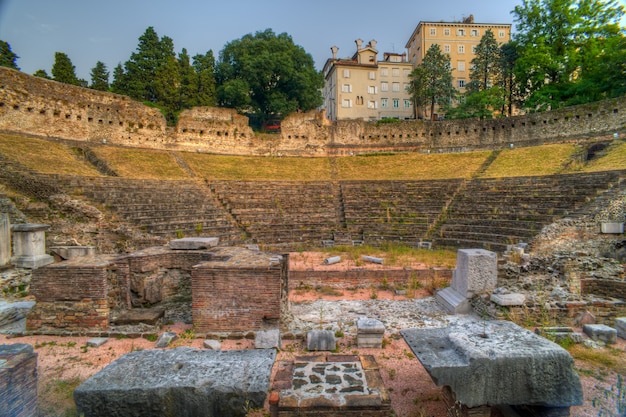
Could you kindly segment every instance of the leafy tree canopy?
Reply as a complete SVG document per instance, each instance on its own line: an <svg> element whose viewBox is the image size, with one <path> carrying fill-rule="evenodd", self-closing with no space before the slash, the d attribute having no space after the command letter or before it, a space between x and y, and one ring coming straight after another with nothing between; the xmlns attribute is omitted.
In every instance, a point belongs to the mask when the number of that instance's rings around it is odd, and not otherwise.
<svg viewBox="0 0 626 417"><path fill-rule="evenodd" d="M16 62L19 57L12 51L11 46L7 42L0 40L0 66L6 67L18 70L20 70L16 63Z"/></svg>
<svg viewBox="0 0 626 417"><path fill-rule="evenodd" d="M313 58L301 47L294 44L291 37L285 33L277 35L270 29L253 34L247 34L240 39L228 43L220 53L220 57L216 70L218 103L223 106L236 108L240 111L254 113L266 119L272 115L284 115L296 111L307 111L315 108L322 104L321 89L323 85L323 78L320 72L315 71Z"/></svg>
<svg viewBox="0 0 626 417"><path fill-rule="evenodd" d="M91 71L91 83L90 88L101 91L108 91L109 87L109 74L108 70L106 66L102 61L98 61L95 66Z"/></svg>
<svg viewBox="0 0 626 417"><path fill-rule="evenodd" d="M592 78L599 76L593 72L599 68L596 64L599 59L618 58L620 54L612 50L622 43L615 38L623 38L624 34L619 22L624 14L624 7L615 0L523 0L522 4L515 7L514 12L517 31L515 38L519 54L515 72L522 94L526 96L525 105L529 110L544 110L570 104L577 85L587 77ZM620 84L626 75L622 74L615 82ZM612 91L616 91L620 88L608 87Z"/></svg>
<svg viewBox="0 0 626 417"><path fill-rule="evenodd" d="M55 52L55 60L51 71L52 73L52 77L55 81L78 86L82 86L86 83L83 81L78 79L75 72L75 67L70 59L66 53L60 52Z"/></svg>
<svg viewBox="0 0 626 417"><path fill-rule="evenodd" d="M435 105L438 104L444 106L448 105L455 96L457 92L453 85L452 72L450 61L450 57L442 52L438 44L433 44L426 53L422 62L411 74L411 80L408 89L417 107L423 107L430 104L430 117L434 118Z"/></svg>

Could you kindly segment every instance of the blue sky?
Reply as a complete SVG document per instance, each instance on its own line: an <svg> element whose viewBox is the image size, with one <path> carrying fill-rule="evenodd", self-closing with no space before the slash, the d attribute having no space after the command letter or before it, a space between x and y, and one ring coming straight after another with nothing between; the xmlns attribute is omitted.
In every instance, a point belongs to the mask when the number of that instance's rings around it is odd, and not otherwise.
<svg viewBox="0 0 626 417"><path fill-rule="evenodd" d="M286 32L313 57L318 70L331 55L330 46L339 46L339 57L346 57L355 53L354 39L377 40L379 52L404 52L404 46L419 21L454 21L473 14L477 23L514 23L511 12L522 0L484 0L479 2L461 0L418 1L414 0L372 1L319 0L302 2L295 0L247 0L214 2L209 0L109 0L105 1L85 0L0 0L0 39L6 41L20 58L17 62L22 71L31 74L38 69L44 69L50 74L55 52L65 52L72 61L80 78L90 79L89 73L98 60L104 62L110 71L119 63L124 63L136 49L139 37L152 25L160 37L167 36L173 39L176 53L185 47L191 56L213 50L216 59L225 44L246 34L271 28L276 33Z"/></svg>

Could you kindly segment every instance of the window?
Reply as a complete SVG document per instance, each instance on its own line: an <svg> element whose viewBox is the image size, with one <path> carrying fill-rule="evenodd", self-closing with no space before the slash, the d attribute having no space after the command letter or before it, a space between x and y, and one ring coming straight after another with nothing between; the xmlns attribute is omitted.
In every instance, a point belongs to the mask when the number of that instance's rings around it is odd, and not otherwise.
<svg viewBox="0 0 626 417"><path fill-rule="evenodd" d="M408 69L404 69L403 72L404 77L409 77L410 75L410 70Z"/></svg>
<svg viewBox="0 0 626 417"><path fill-rule="evenodd" d="M352 106L352 101L349 99L343 99L342 103L342 107L347 108L353 107Z"/></svg>
<svg viewBox="0 0 626 417"><path fill-rule="evenodd" d="M368 93L371 94L377 94L377 90L376 86L369 86L368 89Z"/></svg>
<svg viewBox="0 0 626 417"><path fill-rule="evenodd" d="M342 87L342 92L347 93L348 93L352 92L351 84L343 84Z"/></svg>
<svg viewBox="0 0 626 417"><path fill-rule="evenodd" d="M472 46L471 48L472 54L476 54L477 46Z"/></svg>
<svg viewBox="0 0 626 417"><path fill-rule="evenodd" d="M505 32L504 30L500 30L498 34L499 38L504 38L505 36Z"/></svg>
<svg viewBox="0 0 626 417"><path fill-rule="evenodd" d="M374 71L370 71L369 74L369 79L371 80L375 80L376 78L376 73Z"/></svg>
<svg viewBox="0 0 626 417"><path fill-rule="evenodd" d="M449 28L445 28L444 31L444 35L446 36L450 36L450 30Z"/></svg>
<svg viewBox="0 0 626 417"><path fill-rule="evenodd" d="M343 72L343 77L346 78L350 78L350 70L346 69L344 69Z"/></svg>
<svg viewBox="0 0 626 417"><path fill-rule="evenodd" d="M474 37L478 37L479 35L479 31L476 29L472 29L470 32L470 36Z"/></svg>
<svg viewBox="0 0 626 417"><path fill-rule="evenodd" d="M458 45L458 53L463 54L461 53L465 53L465 50L464 45Z"/></svg>
<svg viewBox="0 0 626 417"><path fill-rule="evenodd" d="M399 68L392 68L392 76L396 77L400 75L400 73Z"/></svg>
<svg viewBox="0 0 626 417"><path fill-rule="evenodd" d="M356 104L358 105L362 105L364 104L364 100L363 96L357 96L356 100Z"/></svg>
<svg viewBox="0 0 626 417"><path fill-rule="evenodd" d="M382 82L381 85L381 90L382 92L386 92L389 91L389 87L388 82Z"/></svg>
<svg viewBox="0 0 626 417"><path fill-rule="evenodd" d="M436 36L437 32L436 28L430 28L430 35L432 36Z"/></svg>
<svg viewBox="0 0 626 417"><path fill-rule="evenodd" d="M458 87L461 88L465 88L465 80L463 79L459 79L458 82Z"/></svg>
<svg viewBox="0 0 626 417"><path fill-rule="evenodd" d="M446 53L450 53L450 45L444 45L443 52Z"/></svg>
<svg viewBox="0 0 626 417"><path fill-rule="evenodd" d="M465 71L465 61L458 61L457 64L457 70L460 71Z"/></svg>
<svg viewBox="0 0 626 417"><path fill-rule="evenodd" d="M388 106L388 99L386 98L382 98L381 101L381 107L383 108L387 108Z"/></svg>
<svg viewBox="0 0 626 417"><path fill-rule="evenodd" d="M404 92L408 92L409 86L409 84L408 83L404 83L403 86L403 90Z"/></svg>
<svg viewBox="0 0 626 417"><path fill-rule="evenodd" d="M408 109L411 107L411 101L407 99L405 99L404 102L404 106L407 110Z"/></svg>
<svg viewBox="0 0 626 417"><path fill-rule="evenodd" d="M395 108L399 108L399 99L393 99L393 107Z"/></svg>
<svg viewBox="0 0 626 417"><path fill-rule="evenodd" d="M388 68L384 67L385 68L381 68L380 73L381 71L381 76L388 76Z"/></svg>
<svg viewBox="0 0 626 417"><path fill-rule="evenodd" d="M392 83L392 91L395 92L399 92L400 90L400 83L396 82Z"/></svg>
<svg viewBox="0 0 626 417"><path fill-rule="evenodd" d="M372 100L368 102L368 108L371 109L375 109L377 108L377 104L376 101Z"/></svg>
<svg viewBox="0 0 626 417"><path fill-rule="evenodd" d="M465 36L466 34L466 33L465 29L457 29L457 36Z"/></svg>

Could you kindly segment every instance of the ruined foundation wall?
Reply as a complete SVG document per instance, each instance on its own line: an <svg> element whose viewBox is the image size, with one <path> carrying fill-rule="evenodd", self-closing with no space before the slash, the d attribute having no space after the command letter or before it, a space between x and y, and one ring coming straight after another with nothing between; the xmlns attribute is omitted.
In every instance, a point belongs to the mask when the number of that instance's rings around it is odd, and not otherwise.
<svg viewBox="0 0 626 417"><path fill-rule="evenodd" d="M621 281L602 279L581 279L581 294L585 295L590 294L605 297L622 299L626 305L626 281Z"/></svg>
<svg viewBox="0 0 626 417"><path fill-rule="evenodd" d="M280 134L266 135L255 135L249 127L246 117L239 115L232 109L201 107L182 112L177 127L167 127L164 118L160 112L124 96L68 85L28 75L8 68L0 67L0 130L40 136L139 147L225 154L260 155L324 156L386 151L460 151L534 145L583 139L626 129L626 100L620 98L547 112L490 120L469 119L445 121L399 121L395 123L382 123L348 120L329 123L321 112L296 113L289 115L282 122Z"/></svg>
<svg viewBox="0 0 626 417"><path fill-rule="evenodd" d="M251 331L262 329L264 323L268 320L279 320L281 313L281 275L283 269L280 265L261 269L247 268L213 268L209 266L199 265L192 272L192 312L194 325L199 332L218 332Z"/></svg>

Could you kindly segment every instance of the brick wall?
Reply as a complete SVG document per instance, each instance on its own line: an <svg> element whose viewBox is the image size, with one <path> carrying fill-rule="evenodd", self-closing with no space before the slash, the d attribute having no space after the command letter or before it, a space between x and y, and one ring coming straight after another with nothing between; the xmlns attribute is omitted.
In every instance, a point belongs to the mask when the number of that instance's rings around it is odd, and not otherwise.
<svg viewBox="0 0 626 417"><path fill-rule="evenodd" d="M35 353L32 346L24 344L14 344L10 345L0 345L0 414L4 416L19 417L30 417L35 415L37 402L37 353Z"/></svg>
<svg viewBox="0 0 626 417"><path fill-rule="evenodd" d="M211 332L250 331L259 330L267 320L279 320L281 313L281 294L283 282L284 268L279 265L262 268L255 268L211 267L208 263L194 268L192 272L192 312L194 325L199 332Z"/></svg>
<svg viewBox="0 0 626 417"><path fill-rule="evenodd" d="M434 279L451 280L452 276L452 270L446 269L439 269L417 270L412 269L392 270L374 270L357 269L345 271L289 271L289 290L295 290L299 288L306 287L314 288L319 287L327 287L339 289L366 288L373 286L377 287L385 282L390 286L402 286L406 289L412 281L416 279L422 283L429 282Z"/></svg>
<svg viewBox="0 0 626 417"><path fill-rule="evenodd" d="M63 328L69 330L91 328L107 329L110 311L108 298L109 288L107 281L111 257L90 258L90 263L83 258L75 258L75 260L58 263L34 270L31 282L30 294L36 297L37 303L27 316L27 330L33 330L44 328Z"/></svg>
<svg viewBox="0 0 626 417"><path fill-rule="evenodd" d="M581 279L581 293L584 295L591 294L605 297L618 298L622 300L626 303L626 281L619 281L599 279Z"/></svg>

